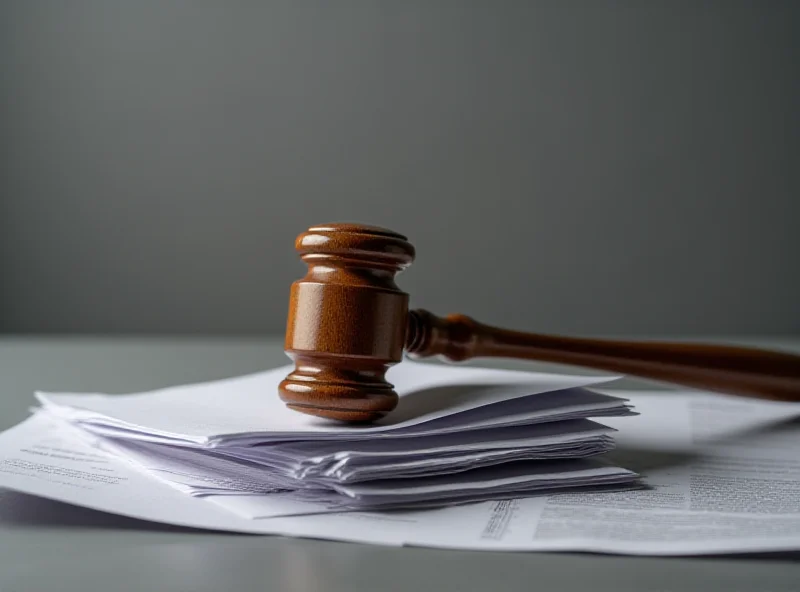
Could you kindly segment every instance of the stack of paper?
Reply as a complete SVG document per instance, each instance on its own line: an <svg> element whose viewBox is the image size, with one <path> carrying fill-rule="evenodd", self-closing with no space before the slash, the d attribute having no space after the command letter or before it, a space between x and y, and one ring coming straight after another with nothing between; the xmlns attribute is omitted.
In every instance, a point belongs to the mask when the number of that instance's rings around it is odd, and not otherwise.
<svg viewBox="0 0 800 592"><path fill-rule="evenodd" d="M480 374L445 367L446 379L430 375L407 388L411 374L393 373L403 397L398 418L355 432L283 410L271 387L285 369L240 379L121 397L61 395L39 395L45 407L0 435L0 508L6 515L26 506L26 494L147 521L219 531L320 538L376 544L501 551L558 550L658 555L800 550L800 406L694 392L624 392L638 413L631 417L607 415L622 412L620 399L597 397L585 389L589 382L536 375ZM595 457L517 461L449 474L471 484L486 470L506 471L504 479L539 477L540 483L578 476L599 458L615 458L620 465L638 470L646 487L622 491L620 484L553 488L516 495L486 487L486 502L459 504L433 499L413 509L386 511L334 511L316 496L332 496L330 488L235 494L223 471L193 464L199 457L226 458L225 453L260 455L272 446L271 465L259 458L250 468L263 480L273 464L298 480L331 476L347 486L383 489L425 479L430 488L449 476L353 480L353 475L388 460L392 451L406 463L404 449L425 457L424 436L402 437L402 433L448 427L447 436L431 434L431 449L440 450L450 436L466 437L470 429L455 430L490 418L501 424L503 406L521 424L539 418L529 429L580 427L586 418L546 421L543 401L561 396L585 398L571 403L572 410L607 416L601 422L614 428L615 450ZM469 409L465 398L443 396L441 386L453 380L464 383L472 378L505 380L516 394L530 390L529 396L484 396ZM243 433L266 434L276 423L302 434L291 442L284 436L264 443ZM482 427L467 442L496 442L480 435ZM158 436L141 425L158 424ZM237 434L235 446L223 445L226 439ZM238 415L235 406L245 406L249 415ZM428 461L445 462L444 451ZM140 445L148 452L133 460ZM194 461L180 460L185 451ZM225 488L223 496L209 493Z"/></svg>
<svg viewBox="0 0 800 592"><path fill-rule="evenodd" d="M245 377L124 396L89 394L36 394L45 412L78 427L98 447L124 458L191 496L208 497L242 514L242 503L221 498L272 494L282 502L277 513L422 507L595 488L627 489L638 486L638 474L605 461L601 455L614 448L613 430L589 419L633 414L625 399L594 392L586 387L611 378L562 376L406 362L394 368L388 375L401 398L398 408L385 419L369 426L344 425L300 414L286 408L277 395L277 386L290 370L286 367Z"/></svg>

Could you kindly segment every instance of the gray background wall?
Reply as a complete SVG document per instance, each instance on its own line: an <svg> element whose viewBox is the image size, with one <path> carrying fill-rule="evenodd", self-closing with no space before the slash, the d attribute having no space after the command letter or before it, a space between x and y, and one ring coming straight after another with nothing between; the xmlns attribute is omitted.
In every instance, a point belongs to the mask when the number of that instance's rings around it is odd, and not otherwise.
<svg viewBox="0 0 800 592"><path fill-rule="evenodd" d="M586 334L781 333L799 332L800 110L800 3L792 1L465 1L420 0L239 2L233 1L23 1L0 2L0 332L258 333L284 330L288 287L305 269L293 253L294 236L312 223L355 219L405 232L418 248L418 261L398 279L417 305L439 312L462 311L489 322L533 330Z"/></svg>

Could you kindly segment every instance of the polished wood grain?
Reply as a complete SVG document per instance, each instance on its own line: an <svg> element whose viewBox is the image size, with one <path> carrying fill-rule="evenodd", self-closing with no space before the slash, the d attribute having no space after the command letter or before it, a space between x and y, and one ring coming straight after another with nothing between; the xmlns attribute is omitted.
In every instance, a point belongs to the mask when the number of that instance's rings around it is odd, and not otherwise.
<svg viewBox="0 0 800 592"><path fill-rule="evenodd" d="M535 334L488 326L460 313L441 318L423 309L408 311L409 296L398 287L394 278L414 261L415 250L406 237L387 229L364 225L340 223L311 227L297 238L295 247L309 268L306 276L291 285L285 348L296 367L280 385L280 397L292 410L345 422L372 422L391 412L397 404L397 395L385 376L388 369L401 361L404 350L412 357L439 356L454 362L480 357L501 357L552 362L635 376L697 389L762 399L800 402L800 357L786 353L723 345L609 340Z"/></svg>
<svg viewBox="0 0 800 592"><path fill-rule="evenodd" d="M710 391L769 400L800 402L800 357L786 353L734 346L699 343L628 341L581 338L517 332L482 324L467 316L456 314L441 318L423 310L409 312L409 329L406 346L411 357L420 358L438 356L451 361L462 361L478 357L500 357L543 361L590 368Z"/></svg>
<svg viewBox="0 0 800 592"><path fill-rule="evenodd" d="M395 283L395 274L410 266L415 256L414 248L404 236L382 228L348 224L330 224L310 228L296 239L295 248L309 268L306 276L292 284L285 342L286 352L295 363L295 368L279 386L280 397L291 408L297 411L331 419L347 421L371 421L382 417L397 405L397 395L385 378L388 368L402 359L409 298Z"/></svg>

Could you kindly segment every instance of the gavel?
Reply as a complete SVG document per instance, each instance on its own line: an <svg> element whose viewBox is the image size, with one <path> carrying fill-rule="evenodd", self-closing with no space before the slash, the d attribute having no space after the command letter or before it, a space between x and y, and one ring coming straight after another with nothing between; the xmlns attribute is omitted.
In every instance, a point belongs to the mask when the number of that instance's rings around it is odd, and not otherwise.
<svg viewBox="0 0 800 592"><path fill-rule="evenodd" d="M433 356L455 362L481 357L527 359L588 368L731 395L787 402L800 402L800 356L782 352L720 344L612 340L527 333L486 325L460 313L441 318L423 309L409 310L409 295L399 288L394 278L413 263L417 253L406 237L388 229L361 224L339 223L313 226L298 236L294 247L308 267L306 276L292 283L284 348L295 367L279 385L279 397L290 408L299 412L337 421L367 423L383 418L396 407L399 397L385 377L388 370L403 359L404 351L412 360Z"/></svg>

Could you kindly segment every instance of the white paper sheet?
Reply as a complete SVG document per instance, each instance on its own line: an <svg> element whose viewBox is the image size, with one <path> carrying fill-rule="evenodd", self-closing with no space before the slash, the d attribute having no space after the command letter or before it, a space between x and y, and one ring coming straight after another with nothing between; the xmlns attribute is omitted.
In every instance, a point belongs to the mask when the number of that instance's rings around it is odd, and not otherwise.
<svg viewBox="0 0 800 592"><path fill-rule="evenodd" d="M304 536L380 544L492 550L568 550L647 555L704 554L800 550L800 430L798 405L760 403L711 395L667 393L625 393L642 415L603 421L619 430L617 459L634 459L652 490L620 493L555 495L479 503L424 511L380 513L344 513L246 520L241 514L257 515L257 506L269 503L269 496L247 496L222 500L247 506L234 512L206 499L191 498L143 474L122 461L101 454L46 417L34 417L0 435L0 486L99 510L164 523L229 531Z"/></svg>
<svg viewBox="0 0 800 592"><path fill-rule="evenodd" d="M507 423L514 419L506 413L493 414L489 408L496 404L542 393L543 404L564 391L611 381L615 377L599 376L571 376L407 362L390 369L388 376L400 397L399 405L390 415L370 426L352 426L301 414L287 408L277 395L279 383L292 368L287 366L252 375L198 384L173 387L147 393L109 396L101 394L36 393L38 400L53 413L115 435L167 442L177 442L202 446L238 445L273 440L307 438L373 437L378 434L408 436L491 425L491 421ZM565 393L573 407L560 408L558 403L543 409L531 403L519 413L527 417L542 415L549 419L596 408L619 414L625 410L624 401L614 400L599 394L578 392ZM487 407L486 416L469 412Z"/></svg>

